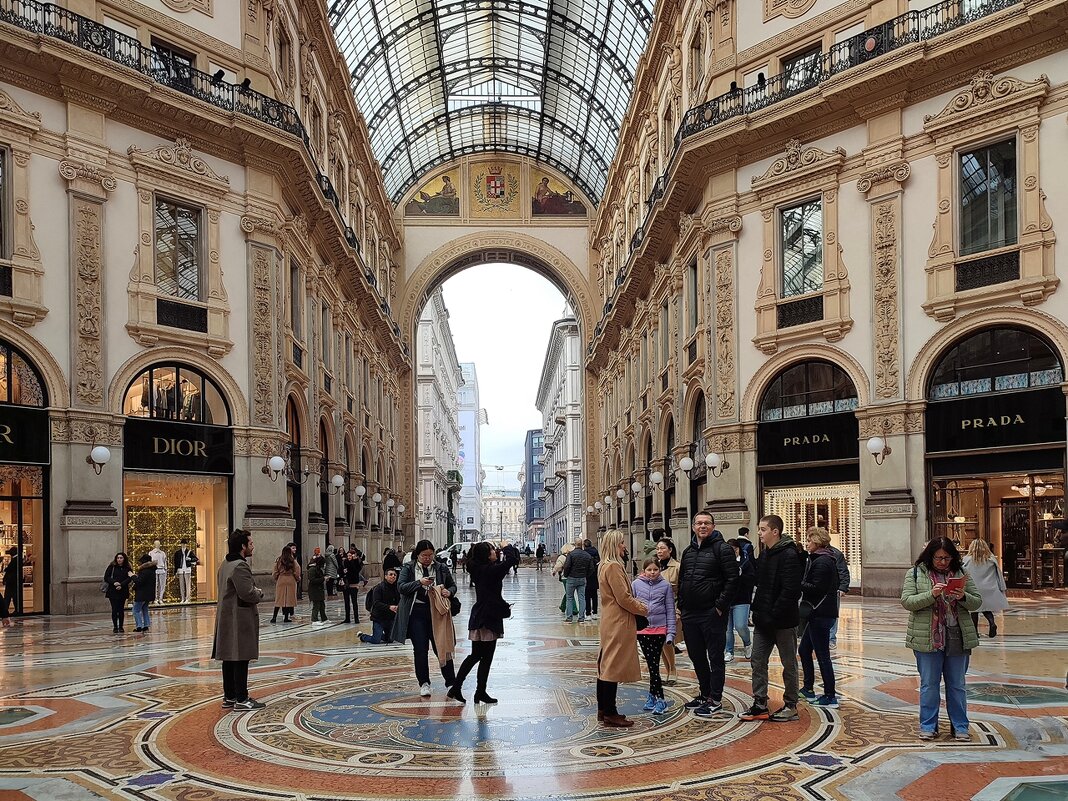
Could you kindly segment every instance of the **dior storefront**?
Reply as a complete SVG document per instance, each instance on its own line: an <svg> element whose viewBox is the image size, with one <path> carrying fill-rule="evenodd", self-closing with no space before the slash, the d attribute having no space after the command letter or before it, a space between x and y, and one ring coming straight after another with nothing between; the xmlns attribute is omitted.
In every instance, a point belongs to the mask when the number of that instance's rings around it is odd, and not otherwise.
<svg viewBox="0 0 1068 801"><path fill-rule="evenodd" d="M830 532L832 544L844 553L849 564L852 583L859 586L861 579L859 428L855 411L858 403L856 390L848 374L830 362L814 360L787 367L769 384L762 399L757 434L757 466L759 490L762 504L761 514L777 514L784 520L785 532L803 544L807 528L813 526L826 527Z"/></svg>
<svg viewBox="0 0 1068 801"><path fill-rule="evenodd" d="M218 387L200 371L183 364L156 364L132 381L124 397L123 497L124 547L134 564L158 542L168 561L165 603L182 602L176 556L185 546L194 549L198 563L192 573L188 601L215 601L214 579L219 561L225 557L227 535L232 527L232 479L234 471L234 445L228 406Z"/></svg>

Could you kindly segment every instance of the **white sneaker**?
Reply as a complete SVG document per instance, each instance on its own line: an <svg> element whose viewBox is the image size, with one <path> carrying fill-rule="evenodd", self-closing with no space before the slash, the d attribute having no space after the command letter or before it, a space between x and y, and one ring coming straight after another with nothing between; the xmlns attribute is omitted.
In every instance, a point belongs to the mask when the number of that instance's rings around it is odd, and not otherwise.
<svg viewBox="0 0 1068 801"><path fill-rule="evenodd" d="M420 696L425 697L430 697L432 693L432 689L430 683L423 683L420 688Z"/></svg>
<svg viewBox="0 0 1068 801"><path fill-rule="evenodd" d="M753 645L749 645L744 648L745 659L751 659L752 655Z"/></svg>
<svg viewBox="0 0 1068 801"><path fill-rule="evenodd" d="M314 627L320 627L326 624L325 623L324 621L313 621L311 625Z"/></svg>
<svg viewBox="0 0 1068 801"><path fill-rule="evenodd" d="M591 615L591 619L595 620L599 619L599 618L598 614L595 613Z"/></svg>
<svg viewBox="0 0 1068 801"><path fill-rule="evenodd" d="M724 652L724 662L729 663L733 662L734 658L733 653L729 652Z"/></svg>

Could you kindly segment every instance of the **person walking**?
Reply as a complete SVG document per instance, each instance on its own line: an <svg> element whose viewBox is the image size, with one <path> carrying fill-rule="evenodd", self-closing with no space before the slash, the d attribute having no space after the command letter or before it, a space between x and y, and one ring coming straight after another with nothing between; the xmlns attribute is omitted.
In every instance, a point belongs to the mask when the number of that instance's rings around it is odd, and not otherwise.
<svg viewBox="0 0 1068 801"><path fill-rule="evenodd" d="M535 555L536 561L536 569L540 571L544 569L544 564L546 551L544 543L539 543L536 549Z"/></svg>
<svg viewBox="0 0 1068 801"><path fill-rule="evenodd" d="M21 565L20 552L18 546L13 546L5 552L9 558L3 573L3 595L0 599L3 603L5 626L10 626L9 609L14 613L18 612L17 596L18 584L21 579Z"/></svg>
<svg viewBox="0 0 1068 801"><path fill-rule="evenodd" d="M962 569L971 576L982 599L982 604L978 610L971 613L973 623L978 629L978 617L981 612L988 622L988 637L996 638L998 630L993 613L1008 609L1005 584L1000 565L983 539L977 538L968 547L967 554L962 561Z"/></svg>
<svg viewBox="0 0 1068 801"><path fill-rule="evenodd" d="M601 561L598 569L602 612L599 622L600 645L597 662L598 674L596 689L599 721L609 727L631 727L634 721L619 713L617 705L618 682L640 682L641 673L636 646L637 638L636 615L647 615L648 607L634 596L625 571L627 552L623 535L618 530L609 530L601 537L600 546Z"/></svg>
<svg viewBox="0 0 1068 801"><path fill-rule="evenodd" d="M563 575L565 579L565 589L567 604L565 622L585 622L586 595L585 590L587 579L592 572L596 570L592 556L584 550L582 541L578 540L574 544L573 548L566 558L563 567Z"/></svg>
<svg viewBox="0 0 1068 801"><path fill-rule="evenodd" d="M487 694L487 683L498 639L504 636L504 618L511 616L510 606L502 598L503 580L512 566L510 553L503 551L499 554L492 544L487 542L479 542L472 545L467 554L466 567L474 582L476 599L470 613L468 628L472 651L464 660L446 697L466 704L462 691L463 681L474 667L478 666L476 691L473 699L475 703L495 704L498 700Z"/></svg>
<svg viewBox="0 0 1068 801"><path fill-rule="evenodd" d="M133 614L135 622L135 632L146 633L150 630L150 621L149 608L154 599L157 587L158 568L150 553L145 553L140 558L137 573L133 581L134 587L134 593Z"/></svg>
<svg viewBox="0 0 1068 801"><path fill-rule="evenodd" d="M222 708L238 711L247 711L265 708L264 704L250 697L248 690L248 673L250 661L258 659L259 625L257 606L264 593L255 585L251 568L246 560L252 556L255 547L251 535L247 530L235 529L228 539L228 552L217 573L217 595L218 599L212 658L222 662L223 697Z"/></svg>
<svg viewBox="0 0 1068 801"><path fill-rule="evenodd" d="M939 709L941 704L940 685L945 682L946 706L954 740L970 741L965 682L971 652L979 643L976 627L968 613L979 609L983 602L972 577L963 571L961 556L955 544L947 538L937 537L929 542L905 576L901 596L902 606L910 612L905 643L914 652L920 680L919 735L920 740L934 740L938 734Z"/></svg>
<svg viewBox="0 0 1068 801"><path fill-rule="evenodd" d="M830 633L834 620L838 618L839 577L834 557L829 548L830 536L826 528L810 527L807 534L808 555L802 579L802 606L808 610L807 622L803 617L800 623L803 632L799 644L799 654L803 676L803 684L798 694L815 706L834 708L839 706L835 688L835 675L829 647ZM813 652L819 665L824 692L818 698L814 691L814 675Z"/></svg>
<svg viewBox="0 0 1068 801"><path fill-rule="evenodd" d="M666 644L673 644L676 622L674 593L670 583L662 576L656 556L644 560L642 573L631 583L634 598L646 604L648 625L637 631L637 641L647 663L649 675L649 694L643 709L657 715L663 714L667 708L660 672L661 654Z"/></svg>
<svg viewBox="0 0 1068 801"><path fill-rule="evenodd" d="M123 552L118 552L106 569L103 578L103 582L106 588L105 595L111 604L111 616L114 634L123 632L125 605L128 599L130 584L135 575L131 568L127 555Z"/></svg>
<svg viewBox="0 0 1068 801"><path fill-rule="evenodd" d="M402 561L395 551L391 546L384 549L382 565L383 573L390 569L395 569L399 575L402 565Z"/></svg>
<svg viewBox="0 0 1068 801"><path fill-rule="evenodd" d="M429 540L420 540L414 547L411 560L401 567L398 584L401 601L398 607L392 638L394 642L402 644L409 638L412 643L415 674L422 698L432 694L427 651L431 648L438 657L440 669L446 687L451 687L455 677L453 658L455 638L451 616L442 617L435 606L436 598L450 599L457 591L453 575L448 566L435 559L435 547Z"/></svg>
<svg viewBox="0 0 1068 801"><path fill-rule="evenodd" d="M275 581L275 605L270 623L277 623L277 615L280 608L283 613L283 623L291 622L293 617L297 600L297 592L301 577L300 565L296 562L294 554L295 546L286 546L276 560L272 575Z"/></svg>
<svg viewBox="0 0 1068 801"><path fill-rule="evenodd" d="M738 566L733 549L728 546L715 526L713 515L699 511L693 518L692 527L695 537L684 551L680 562L678 586L678 604L689 653L699 685L699 694L685 705L696 717L709 718L722 711L722 694L725 681L724 655L726 647L726 630L730 607L735 596L738 582Z"/></svg>
<svg viewBox="0 0 1068 801"><path fill-rule="evenodd" d="M312 607L311 620L313 626L321 626L327 622L326 610L325 608L327 579L325 573L325 566L331 557L328 551L327 557L320 555L314 558L308 568L307 574L308 584L308 594Z"/></svg>
<svg viewBox="0 0 1068 801"><path fill-rule="evenodd" d="M398 572L395 568L389 568L385 573L382 581L370 592L370 618L372 622L372 634L368 635L361 632L358 636L361 642L368 644L392 643L391 634L400 602L400 594L397 586Z"/></svg>
<svg viewBox="0 0 1068 801"><path fill-rule="evenodd" d="M359 585L363 583L366 587L366 580L363 575L364 561L361 554L355 544L351 544L342 562L340 579L345 607L345 616L344 623L360 623L358 596ZM391 568L396 576L398 568Z"/></svg>
<svg viewBox="0 0 1068 801"><path fill-rule="evenodd" d="M679 566L676 547L673 541L669 538L662 538L657 542L654 550L662 576L671 585L673 596L676 600L675 619L675 637L673 642L665 642L662 654L665 676L662 682L668 686L673 686L677 683L676 660L676 653L681 653L679 646L683 639L681 620L677 605L678 589L678 574Z"/></svg>
<svg viewBox="0 0 1068 801"><path fill-rule="evenodd" d="M588 573L584 592L585 598L585 617L594 619L598 619L598 588L597 571L600 560L600 555L597 548L590 539L584 539L583 548L592 560L591 569Z"/></svg>
<svg viewBox="0 0 1068 801"><path fill-rule="evenodd" d="M728 541L734 550L739 571L739 580L729 614L724 662L729 664L734 660L735 634L739 636L743 644L745 658L750 659L752 652L751 637L749 627L749 617L752 597L755 586L755 566L752 553L752 546L746 538L738 538Z"/></svg>
<svg viewBox="0 0 1068 801"><path fill-rule="evenodd" d="M750 707L738 716L743 720L769 720L775 722L790 722L798 719L797 706L799 696L797 642L796 628L799 623L798 605L800 601L803 557L792 538L783 534L784 521L777 515L768 515L760 519L758 529L760 542L765 547L756 564L756 590L750 607L754 626L751 663L753 701ZM777 649L783 668L784 695L783 706L774 712L768 710L768 669L772 649Z"/></svg>
<svg viewBox="0 0 1068 801"><path fill-rule="evenodd" d="M501 549L505 554L513 572L517 575L521 557L518 547L513 542L509 542Z"/></svg>

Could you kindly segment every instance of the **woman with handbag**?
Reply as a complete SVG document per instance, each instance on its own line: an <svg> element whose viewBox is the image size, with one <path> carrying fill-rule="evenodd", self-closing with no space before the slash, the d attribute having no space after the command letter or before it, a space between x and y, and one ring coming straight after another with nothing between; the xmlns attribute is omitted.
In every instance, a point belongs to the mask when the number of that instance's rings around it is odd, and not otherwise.
<svg viewBox="0 0 1068 801"><path fill-rule="evenodd" d="M436 601L442 597L450 604L457 590L453 575L445 564L435 559L436 549L429 540L420 540L414 547L411 560L402 565L398 581L398 585L401 601L398 607L392 638L395 643L402 644L409 638L412 642L415 673L422 697L429 697L433 691L430 682L428 653L431 648L437 656L445 687L451 687L455 677L452 653L455 643L452 619L443 620L437 610Z"/></svg>
<svg viewBox="0 0 1068 801"><path fill-rule="evenodd" d="M130 584L135 575L131 568L127 554L119 551L115 556L112 563L107 567L103 578L104 592L111 605L111 615L113 626L113 633L120 633L124 631L124 616L125 608L129 595Z"/></svg>
<svg viewBox="0 0 1068 801"><path fill-rule="evenodd" d="M466 704L462 691L463 682L471 670L478 664L476 693L473 698L475 703L495 704L498 700L488 695L486 687L498 639L504 636L503 620L511 615L510 607L502 598L502 584L509 571L514 565L513 549L497 550L490 542L479 542L472 545L467 556L466 567L475 586L476 601L471 610L468 627L472 650L462 663L447 697Z"/></svg>
<svg viewBox="0 0 1068 801"><path fill-rule="evenodd" d="M838 575L834 556L829 549L830 537L826 528L810 527L807 533L808 556L802 581L802 597L799 605L802 633L798 649L804 680L798 694L814 706L837 708L839 704L836 693L834 670L829 647L831 628L838 616ZM813 652L819 664L824 693L818 698L814 691L814 675Z"/></svg>
<svg viewBox="0 0 1068 801"><path fill-rule="evenodd" d="M647 615L648 606L634 597L631 584L625 573L626 549L623 534L616 530L608 530L600 540L601 561L598 570L598 578L601 596L601 614L599 620L600 649L598 655L597 699L599 720L607 727L631 727L635 722L618 712L617 703L618 682L640 682L641 674L637 648L637 628L636 615Z"/></svg>
<svg viewBox="0 0 1068 801"><path fill-rule="evenodd" d="M1006 610L1009 606L1006 595L1005 584L1001 568L984 539L976 538L969 546L962 562L962 569L971 576L982 599L982 604L978 610L970 613L973 622L978 628L978 617L981 612L988 622L988 636L992 638L996 637L998 629L992 612Z"/></svg>

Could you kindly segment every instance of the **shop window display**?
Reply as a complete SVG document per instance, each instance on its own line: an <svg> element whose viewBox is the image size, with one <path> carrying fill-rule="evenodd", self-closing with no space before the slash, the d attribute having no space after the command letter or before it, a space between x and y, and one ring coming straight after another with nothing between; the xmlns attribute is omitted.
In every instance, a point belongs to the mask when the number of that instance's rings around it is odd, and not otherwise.
<svg viewBox="0 0 1068 801"><path fill-rule="evenodd" d="M843 552L850 569L852 585L859 585L861 581L860 489L858 484L823 485L764 489L764 514L776 514L783 518L787 534L803 547L806 541L806 532L809 527L816 526L827 528L831 537L831 544Z"/></svg>
<svg viewBox="0 0 1068 801"><path fill-rule="evenodd" d="M229 421L226 406L221 393L212 381L194 369L176 365L165 365L147 370L131 384L125 396L123 409L125 416L217 425L227 425Z"/></svg>

